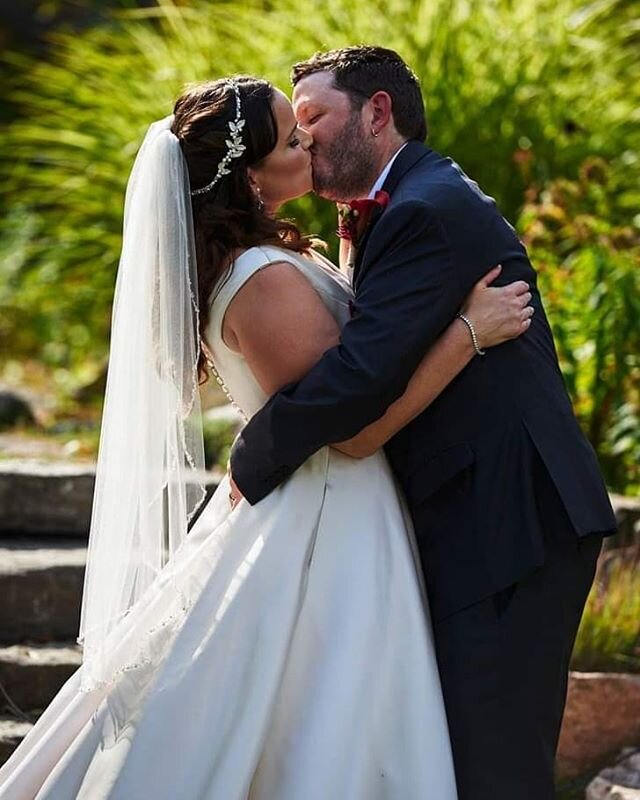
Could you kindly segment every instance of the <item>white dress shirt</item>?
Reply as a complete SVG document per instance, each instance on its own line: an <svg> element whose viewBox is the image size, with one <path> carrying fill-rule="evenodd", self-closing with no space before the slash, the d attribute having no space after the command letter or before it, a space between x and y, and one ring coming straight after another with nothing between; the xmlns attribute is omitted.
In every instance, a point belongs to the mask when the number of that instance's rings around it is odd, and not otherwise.
<svg viewBox="0 0 640 800"><path fill-rule="evenodd" d="M407 142L405 142L395 153L389 160L373 186L368 196L369 199L374 199L376 192L382 189L382 187L397 157L402 150L406 146Z"/></svg>

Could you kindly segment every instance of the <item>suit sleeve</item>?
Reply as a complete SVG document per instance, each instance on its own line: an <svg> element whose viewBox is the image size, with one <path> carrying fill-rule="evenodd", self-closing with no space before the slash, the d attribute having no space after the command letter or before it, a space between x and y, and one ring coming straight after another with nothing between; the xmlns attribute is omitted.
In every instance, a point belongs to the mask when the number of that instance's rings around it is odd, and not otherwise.
<svg viewBox="0 0 640 800"><path fill-rule="evenodd" d="M251 505L261 500L322 446L350 438L384 414L386 410L403 392L423 356L454 316L464 299L452 260L453 256L433 207L422 201L407 201L392 207L381 216L368 241L366 265L355 299L353 317L343 328L339 345L328 350L304 378L283 388L251 419L236 441L231 456L232 476Z"/></svg>

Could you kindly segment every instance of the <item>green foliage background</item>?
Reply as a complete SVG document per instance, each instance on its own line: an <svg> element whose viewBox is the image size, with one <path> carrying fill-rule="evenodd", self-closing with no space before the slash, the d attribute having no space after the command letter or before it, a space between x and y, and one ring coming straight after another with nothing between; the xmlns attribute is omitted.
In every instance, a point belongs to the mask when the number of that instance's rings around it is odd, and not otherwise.
<svg viewBox="0 0 640 800"><path fill-rule="evenodd" d="M595 581L587 600L572 656L571 669L588 672L606 671L611 672L640 672L640 572L638 568L638 555L628 550L610 551L601 559Z"/></svg>
<svg viewBox="0 0 640 800"><path fill-rule="evenodd" d="M291 64L319 49L363 42L397 48L422 80L431 128L430 145L451 156L494 197L509 220L517 221L538 265L567 380L581 420L604 461L610 485L619 490L638 490L640 423L638 344L638 232L640 228L640 164L638 136L640 114L639 23L630 0L520 0L353 0L304 6L289 0L245 3L159 0L154 8L106 11L90 30L53 33L45 58L5 53L6 96L14 113L0 135L0 322L1 358L37 358L47 364L64 392L94 379L103 368L107 352L111 302L120 245L124 188L133 159L149 122L171 112L173 101L187 83L234 73L262 74L286 89ZM330 240L335 223L333 209L309 196L289 208L305 229ZM605 179L588 173L594 156ZM555 219L550 208L562 209L563 220ZM588 236L578 221L589 217Z"/></svg>

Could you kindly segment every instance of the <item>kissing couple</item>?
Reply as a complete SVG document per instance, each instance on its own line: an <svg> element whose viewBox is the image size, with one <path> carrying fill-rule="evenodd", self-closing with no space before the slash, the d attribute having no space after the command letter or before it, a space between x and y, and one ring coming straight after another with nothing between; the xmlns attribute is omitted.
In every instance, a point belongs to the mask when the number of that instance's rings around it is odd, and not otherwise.
<svg viewBox="0 0 640 800"><path fill-rule="evenodd" d="M526 250L495 204L455 162L429 148L421 86L399 54L381 47L355 46L318 54L292 68L293 100L262 78L231 77L191 87L177 101L172 115L150 126L129 178L80 633L85 658L0 772L0 798L162 800L550 800L554 797L553 767L565 699L569 658L603 539L616 525L594 452L578 426L562 379L549 326ZM231 452L230 472L204 503L202 437L198 384L212 374L247 420ZM281 205L312 190L339 205L340 267L333 265L295 224L277 216Z"/></svg>

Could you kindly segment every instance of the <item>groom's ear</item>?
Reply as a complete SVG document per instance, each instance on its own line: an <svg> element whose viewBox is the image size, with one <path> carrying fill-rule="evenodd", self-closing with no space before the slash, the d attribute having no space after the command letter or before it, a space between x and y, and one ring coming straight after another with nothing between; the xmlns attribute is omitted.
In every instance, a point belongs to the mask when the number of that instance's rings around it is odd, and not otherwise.
<svg viewBox="0 0 640 800"><path fill-rule="evenodd" d="M371 128L379 133L391 123L393 124L393 112L391 96L386 92L381 90L374 93L369 99L367 105L370 118L367 122Z"/></svg>

